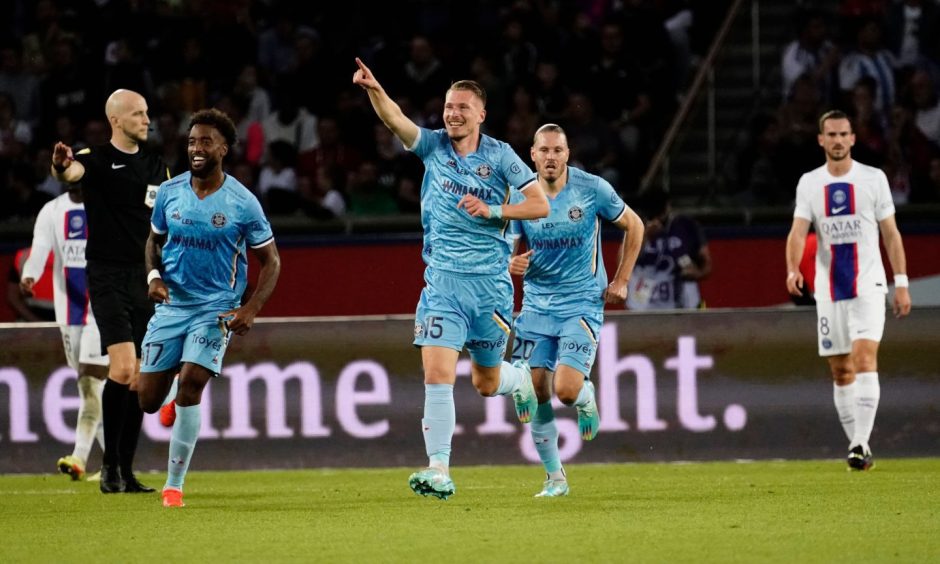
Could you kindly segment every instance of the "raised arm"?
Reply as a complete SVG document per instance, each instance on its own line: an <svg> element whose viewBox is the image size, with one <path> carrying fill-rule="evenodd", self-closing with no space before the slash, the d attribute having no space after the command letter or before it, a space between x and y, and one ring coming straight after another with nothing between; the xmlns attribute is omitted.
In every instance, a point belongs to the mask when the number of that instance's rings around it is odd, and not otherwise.
<svg viewBox="0 0 940 564"><path fill-rule="evenodd" d="M624 238L619 252L617 269L612 280L604 292L605 302L614 304L622 303L627 299L628 284L644 239L644 227L643 222L637 214L631 209L627 208L614 223L618 227L624 231Z"/></svg>
<svg viewBox="0 0 940 564"><path fill-rule="evenodd" d="M74 183L79 181L84 176L85 170L84 166L79 162L75 160L71 147L61 142L57 142L54 147L52 159L51 172L52 176L57 180L61 182Z"/></svg>
<svg viewBox="0 0 940 564"><path fill-rule="evenodd" d="M810 224L809 220L795 216L786 243L786 263L787 271L786 286L789 293L795 296L801 296L804 283L803 277L799 267L802 259Z"/></svg>
<svg viewBox="0 0 940 564"><path fill-rule="evenodd" d="M355 61L359 68L353 75L353 83L362 87L367 93L375 112L383 122L401 141L407 148L411 148L418 136L419 132L418 126L406 116L398 105L388 95L376 79L369 68L357 57Z"/></svg>
<svg viewBox="0 0 940 564"><path fill-rule="evenodd" d="M911 297L908 286L899 284L899 277L903 276L903 283L907 284L906 255L904 249L901 235L897 226L895 216L892 215L878 222L887 255L895 277L895 290L893 304L893 311L896 317L903 317L910 313L911 307Z"/></svg>

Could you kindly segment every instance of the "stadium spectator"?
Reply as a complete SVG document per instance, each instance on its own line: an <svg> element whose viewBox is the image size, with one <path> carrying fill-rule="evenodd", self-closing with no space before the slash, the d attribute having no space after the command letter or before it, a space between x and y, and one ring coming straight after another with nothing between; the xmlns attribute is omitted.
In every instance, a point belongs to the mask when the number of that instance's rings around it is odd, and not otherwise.
<svg viewBox="0 0 940 564"><path fill-rule="evenodd" d="M617 185L620 174L618 166L620 164L618 139L605 122L595 115L590 97L583 92L573 92L569 96L563 122L571 150L572 165L584 169L600 176L613 185Z"/></svg>
<svg viewBox="0 0 940 564"><path fill-rule="evenodd" d="M925 63L932 57L938 55L937 49L940 39L940 15L935 2L920 0L898 0L888 5L885 20L886 43L898 61L899 66L913 66Z"/></svg>
<svg viewBox="0 0 940 564"><path fill-rule="evenodd" d="M108 356L102 355L100 336L88 299L85 271L86 260L84 250L88 232L81 187L72 184L68 191L47 203L40 212L34 226L30 257L23 266L20 287L24 295L32 295L36 283L47 269L50 252L53 259L52 269L48 269L53 282L55 317L62 337L67 364L77 373L77 384L80 400L75 433L75 443L72 453L58 459L56 464L59 471L77 481L85 476L90 451L96 438L104 451L104 440L101 428L102 411L101 396L108 370Z"/></svg>
<svg viewBox="0 0 940 564"><path fill-rule="evenodd" d="M278 90L277 99L277 110L270 114L262 123L264 135L264 140L269 148L275 141L282 141L292 145L294 153L312 150L318 147L320 142L317 130L318 119L301 105L288 80L286 85Z"/></svg>
<svg viewBox="0 0 940 564"><path fill-rule="evenodd" d="M13 96L5 92L0 92L0 159L5 159L11 162L19 161L23 159L33 140L33 132L27 121L17 118L16 108Z"/></svg>
<svg viewBox="0 0 940 564"><path fill-rule="evenodd" d="M398 213L398 206L395 200L393 192L389 190L379 182L377 165L373 162L365 161L360 164L357 170L350 174L348 191L349 205L349 214L355 216L368 216L391 215Z"/></svg>
<svg viewBox="0 0 940 564"><path fill-rule="evenodd" d="M273 292L280 272L280 260L271 229L259 203L247 189L222 171L222 163L236 139L234 122L219 110L202 110L192 115L188 149L190 172L164 183L158 193L152 217L152 229L146 245L148 296L158 304L144 340L146 353L141 362L140 406L150 414L159 410L178 372L179 380L175 403L175 421L169 447L167 480L162 491L163 507L182 507L184 482L201 426L201 398L206 384L221 372L224 357L231 334L244 335L251 329L254 319ZM239 305L247 284L247 246L261 266L256 288L244 305ZM195 239L213 242L212 251L195 252L182 242ZM201 201L220 191L233 197L213 200L212 206L204 207ZM174 214L181 214L194 220L189 223L174 220ZM164 354L149 354L158 345ZM237 257L233 276L233 256Z"/></svg>
<svg viewBox="0 0 940 564"><path fill-rule="evenodd" d="M0 93L5 93L12 97L13 105L16 109L15 117L19 120L24 122L34 129L38 127L40 122L39 91L40 82L38 77L24 68L21 48L17 45L6 44L0 47Z"/></svg>
<svg viewBox="0 0 940 564"><path fill-rule="evenodd" d="M879 232L894 274L895 287L893 309L898 318L910 313L911 304L903 242L895 220L895 208L885 173L854 160L850 152L855 141L849 116L840 111L829 111L819 119L819 142L826 156L826 164L805 174L798 183L793 223L786 242L787 289L792 296L800 295L805 280L799 268L809 227L814 224L818 238L815 280L819 356L826 357L832 375L834 402L844 431L849 441L848 465L851 470L868 470L874 464L869 442L880 397L877 357L879 345L884 330L885 298L888 288L879 245Z"/></svg>
<svg viewBox="0 0 940 564"><path fill-rule="evenodd" d="M259 84L257 67L253 65L246 65L242 69L233 88L233 96L248 100L248 106L242 117L250 122L263 122L271 114L271 102L269 92Z"/></svg>
<svg viewBox="0 0 940 564"><path fill-rule="evenodd" d="M914 120L919 130L935 145L940 145L940 99L937 95L936 89L928 72L922 69L915 69L908 80L909 99L915 113Z"/></svg>
<svg viewBox="0 0 940 564"><path fill-rule="evenodd" d="M100 485L102 493L147 493L155 491L140 482L133 473L133 464L143 416L136 391L141 353L141 343L154 306L147 299L145 284L144 245L156 186L169 177L169 171L160 156L146 148L150 122L147 101L135 91L117 90L108 97L104 110L112 130L110 143L73 153L72 147L59 142L53 148L52 169L55 179L69 183L82 182L88 225L86 277L91 301L101 338L101 344L110 358L109 377L102 394L105 448Z"/></svg>
<svg viewBox="0 0 940 564"><path fill-rule="evenodd" d="M479 132L485 117L486 94L476 82L456 81L447 91L442 130L422 129L404 115L363 62L356 58L358 68L352 82L364 88L377 115L401 141L425 162L426 172L421 190L425 232L423 257L428 267L425 274L426 283L417 309L414 344L421 348L426 390L423 428L429 467L410 475L409 485L416 494L446 499L456 492L449 474L451 443L456 424L453 393L458 355L466 345L470 351L472 384L483 396L512 395L520 421L529 422L537 406L529 368L524 363L512 365L502 361L511 327L513 292L508 270L510 249L503 232L505 220L546 217L549 205L531 170L504 144ZM511 190L521 191L526 200L517 204L506 204Z"/></svg>
<svg viewBox="0 0 940 564"><path fill-rule="evenodd" d="M343 172L336 167L325 167L317 170L316 180L305 176L298 177L298 189L301 199L301 205L305 213L314 219L325 220L344 217L346 210L346 203L341 191Z"/></svg>
<svg viewBox="0 0 940 564"><path fill-rule="evenodd" d="M856 32L855 48L841 60L839 71L839 87L847 96L862 77L869 77L875 81L875 107L884 115L888 115L896 97L895 69L898 65L895 56L882 45L882 25L879 19L872 18L861 21Z"/></svg>
<svg viewBox="0 0 940 564"><path fill-rule="evenodd" d="M37 215L45 203L51 199L49 195L36 189L37 182L32 167L25 160L12 165L6 173L7 192L3 195L4 205L0 217L11 219L27 220L32 221Z"/></svg>
<svg viewBox="0 0 940 564"><path fill-rule="evenodd" d="M415 107L422 107L432 98L437 96L448 86L448 80L444 73L441 61L437 57L429 38L423 35L416 35L410 40L409 56L403 67L400 81L399 88Z"/></svg>
<svg viewBox="0 0 940 564"><path fill-rule="evenodd" d="M857 82L852 91L849 114L853 121L855 136L856 140L853 151L859 159L864 159L873 166L878 167L884 163L887 157L888 145L888 118L875 106L875 93L877 86L871 77L864 77Z"/></svg>
<svg viewBox="0 0 940 564"><path fill-rule="evenodd" d="M837 82L835 72L838 68L841 52L829 38L827 20L821 11L810 10L797 13L799 32L798 37L786 45L783 50L781 65L783 99L787 101L793 94L793 87L798 78L807 74L819 92L819 100L824 104L829 104L833 99Z"/></svg>
<svg viewBox="0 0 940 564"><path fill-rule="evenodd" d="M698 283L710 275L712 268L712 260L702 228L694 219L673 212L669 195L663 190L651 189L642 195L641 208L646 218L644 243L631 278L627 302L628 310L692 309L704 307Z"/></svg>
<svg viewBox="0 0 940 564"><path fill-rule="evenodd" d="M67 116L75 123L82 124L93 115L91 102L99 96L93 75L85 70L76 52L77 47L74 39L60 38L51 45L50 67L40 86L41 111L43 116L43 123L40 130L40 137L44 140L57 136L52 128L55 119L61 116Z"/></svg>
<svg viewBox="0 0 940 564"><path fill-rule="evenodd" d="M297 211L299 202L297 192L296 153L293 147L286 141L279 140L271 143L268 147L266 164L261 169L256 187L257 193L267 209L272 213L285 214L291 214Z"/></svg>
<svg viewBox="0 0 940 564"><path fill-rule="evenodd" d="M626 298L628 282L643 240L643 223L615 192L612 186L601 178L567 166L569 152L564 130L555 124L545 124L536 131L530 153L536 168L539 184L548 197L551 211L544 222L516 221L512 228L529 250L513 255L509 268L511 274L523 276L524 297L522 311L516 322L512 359L528 362L532 369L532 379L538 403L530 429L535 448L546 472L543 488L535 497L556 497L568 495L569 487L558 449L558 431L551 402L553 394L565 405L576 407L580 437L588 442L596 437L600 422L593 383L589 380L603 321L603 303L623 303ZM598 260L599 233L596 224L601 219L609 221L625 232L615 275L609 284L602 257ZM581 241L573 246L557 244L562 240ZM554 225L551 230L544 230L545 221Z"/></svg>
<svg viewBox="0 0 940 564"><path fill-rule="evenodd" d="M895 204L903 204L920 199L920 194L929 183L929 173L930 161L937 150L915 124L911 110L901 105L896 105L892 110L887 156L883 169L889 180L892 196Z"/></svg>

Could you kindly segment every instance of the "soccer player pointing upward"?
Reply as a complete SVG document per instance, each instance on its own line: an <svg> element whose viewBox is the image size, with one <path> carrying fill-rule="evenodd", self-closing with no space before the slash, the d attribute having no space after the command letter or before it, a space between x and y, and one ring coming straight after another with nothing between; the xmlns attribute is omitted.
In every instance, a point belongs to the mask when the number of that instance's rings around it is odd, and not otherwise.
<svg viewBox="0 0 940 564"><path fill-rule="evenodd" d="M235 126L225 113L213 109L199 111L191 118L188 145L190 170L164 183L158 193L151 221L153 228L145 247L150 298L159 303L144 337L140 395L141 407L148 413L156 412L167 394L175 374L179 371L179 383L176 398L176 418L169 447L168 478L163 490L163 505L169 507L182 506L182 487L201 424L200 405L202 392L209 380L220 372L231 332L242 335L249 331L258 312L273 292L280 270L280 260L269 223L254 195L236 180L222 172L222 161L236 140ZM247 284L246 244L261 264L257 288L245 304L239 305Z"/></svg>
<svg viewBox="0 0 940 564"><path fill-rule="evenodd" d="M445 129L433 131L419 127L404 115L399 106L389 97L366 65L356 58L358 68L352 80L367 92L376 114L404 145L422 159L426 169L421 190L424 237L425 284L416 313L414 345L421 348L425 387L423 428L429 467L410 476L409 485L417 494L445 499L456 491L449 474L451 442L456 424L453 393L458 356L465 345L470 351L472 384L483 396L512 395L519 420L529 422L537 406L528 366L522 361L514 366L502 361L512 324L513 292L508 266L511 250L505 234L506 220L546 217L549 211L548 201L531 171L507 144L480 133L485 116L486 93L478 83L467 80L455 82L446 93L443 120ZM521 203L509 205L511 190L522 191Z"/></svg>

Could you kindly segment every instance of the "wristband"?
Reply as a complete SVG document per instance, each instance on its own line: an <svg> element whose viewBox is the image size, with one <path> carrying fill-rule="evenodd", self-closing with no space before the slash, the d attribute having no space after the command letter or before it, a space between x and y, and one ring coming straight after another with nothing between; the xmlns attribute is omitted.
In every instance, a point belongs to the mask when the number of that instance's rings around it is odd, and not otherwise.
<svg viewBox="0 0 940 564"><path fill-rule="evenodd" d="M148 285L155 279L162 279L160 271L157 269L153 269L148 273L147 277L147 281Z"/></svg>
<svg viewBox="0 0 940 564"><path fill-rule="evenodd" d="M52 165L53 169L58 173L63 173L67 168L67 166L63 164L57 164L53 162Z"/></svg>
<svg viewBox="0 0 940 564"><path fill-rule="evenodd" d="M488 207L491 219L502 219L503 215L502 204L498 205L489 205Z"/></svg>
<svg viewBox="0 0 940 564"><path fill-rule="evenodd" d="M894 277L895 288L909 288L909 280L908 275L904 274L896 274Z"/></svg>

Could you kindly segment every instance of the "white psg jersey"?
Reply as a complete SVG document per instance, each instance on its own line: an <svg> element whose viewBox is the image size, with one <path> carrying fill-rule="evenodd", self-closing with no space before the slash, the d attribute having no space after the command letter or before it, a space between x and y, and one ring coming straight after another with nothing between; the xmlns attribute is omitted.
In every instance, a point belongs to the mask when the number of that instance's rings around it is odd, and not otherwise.
<svg viewBox="0 0 940 564"><path fill-rule="evenodd" d="M818 245L816 258L815 297L817 301L838 301L864 295L887 293L887 283L879 245L879 222L893 215L895 210L886 176L881 170L852 160L849 172L839 177L832 176L824 165L803 175L798 184L794 216L814 222L817 235Z"/></svg>
<svg viewBox="0 0 940 564"><path fill-rule="evenodd" d="M22 278L32 278L37 281L41 276L50 251L54 252L53 283L56 322L63 325L83 325L94 322L89 302L85 271L85 250L88 231L84 204L72 202L67 192L46 203L37 216L29 258L23 266Z"/></svg>

